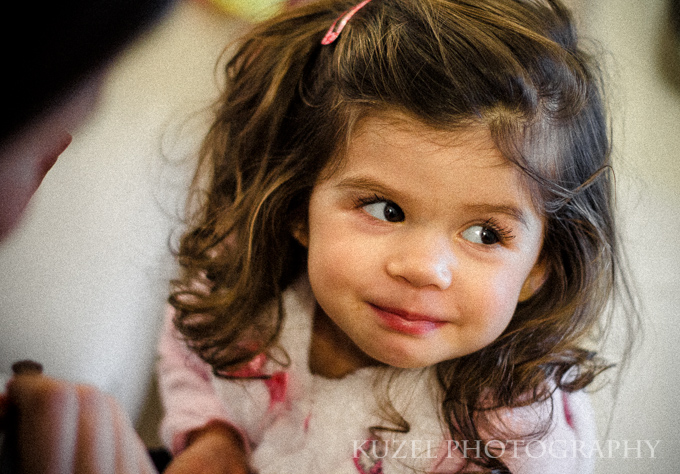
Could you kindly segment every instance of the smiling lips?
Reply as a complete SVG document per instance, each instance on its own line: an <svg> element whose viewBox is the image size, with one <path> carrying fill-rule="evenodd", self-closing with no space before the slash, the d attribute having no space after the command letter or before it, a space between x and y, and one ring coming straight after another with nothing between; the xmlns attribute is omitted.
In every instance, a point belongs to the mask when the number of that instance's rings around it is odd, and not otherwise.
<svg viewBox="0 0 680 474"><path fill-rule="evenodd" d="M389 328L395 331L410 335L414 335L418 336L427 334L438 329L446 323L446 321L428 316L410 312L394 308L382 307L370 303L371 307L383 323Z"/></svg>

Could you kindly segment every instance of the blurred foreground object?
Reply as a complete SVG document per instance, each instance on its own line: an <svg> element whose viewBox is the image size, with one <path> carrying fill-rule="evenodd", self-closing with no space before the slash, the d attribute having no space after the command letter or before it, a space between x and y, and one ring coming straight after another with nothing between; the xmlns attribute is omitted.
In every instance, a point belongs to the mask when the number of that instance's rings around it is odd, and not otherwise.
<svg viewBox="0 0 680 474"><path fill-rule="evenodd" d="M282 9L294 7L301 4L308 3L313 0L198 0L202 3L205 3L215 7L226 14L240 17L250 21L260 21L274 15Z"/></svg>
<svg viewBox="0 0 680 474"><path fill-rule="evenodd" d="M0 137L4 138L24 127L37 116L45 114L49 109L59 106L85 81L105 67L120 50L135 37L145 30L167 11L173 0L120 0L116 1L96 0L71 0L64 2L43 2L38 5L20 2L2 16L0 34L4 82L5 86L2 92L3 113L0 119Z"/></svg>
<svg viewBox="0 0 680 474"><path fill-rule="evenodd" d="M680 0L669 0L668 13L668 20L666 28L662 29L662 36L659 53L661 70L664 78L680 93Z"/></svg>

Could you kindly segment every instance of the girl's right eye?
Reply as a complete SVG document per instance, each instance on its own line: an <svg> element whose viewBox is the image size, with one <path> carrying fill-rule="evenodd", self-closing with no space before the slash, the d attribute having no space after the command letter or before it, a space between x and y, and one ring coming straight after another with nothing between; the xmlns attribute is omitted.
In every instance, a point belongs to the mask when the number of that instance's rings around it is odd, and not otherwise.
<svg viewBox="0 0 680 474"><path fill-rule="evenodd" d="M377 219L389 222L402 222L405 218L403 211L398 205L390 201L384 200L379 200L368 203L362 205L363 210L373 217Z"/></svg>

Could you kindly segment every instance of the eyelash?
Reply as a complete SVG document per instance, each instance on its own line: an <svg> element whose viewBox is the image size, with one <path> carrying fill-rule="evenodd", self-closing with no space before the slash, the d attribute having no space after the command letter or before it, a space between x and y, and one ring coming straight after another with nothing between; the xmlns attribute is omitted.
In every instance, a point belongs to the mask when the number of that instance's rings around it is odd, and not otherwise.
<svg viewBox="0 0 680 474"><path fill-rule="evenodd" d="M496 218L492 217L480 224L476 224L495 233L499 241L498 243L503 244L515 238L515 236L510 228L501 225ZM376 193L369 196L359 196L354 199L354 205L358 208L381 202L393 203L394 202Z"/></svg>
<svg viewBox="0 0 680 474"><path fill-rule="evenodd" d="M515 238L515 236L510 228L502 226L496 219L492 217L486 220L483 224L478 224L482 227L490 230L495 233L498 238L500 244L506 243L506 242Z"/></svg>
<svg viewBox="0 0 680 474"><path fill-rule="evenodd" d="M380 202L393 202L377 194L374 194L369 196L359 196L354 199L354 203L357 208Z"/></svg>

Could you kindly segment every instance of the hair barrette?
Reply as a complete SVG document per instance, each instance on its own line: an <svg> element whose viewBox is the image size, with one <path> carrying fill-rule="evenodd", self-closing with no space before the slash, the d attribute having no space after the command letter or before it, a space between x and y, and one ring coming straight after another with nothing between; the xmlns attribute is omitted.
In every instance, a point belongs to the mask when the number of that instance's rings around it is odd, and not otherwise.
<svg viewBox="0 0 680 474"><path fill-rule="evenodd" d="M335 20L323 38L321 42L322 45L328 45L334 42L340 34L350 19L362 8L372 0L364 0L351 9L345 12Z"/></svg>

